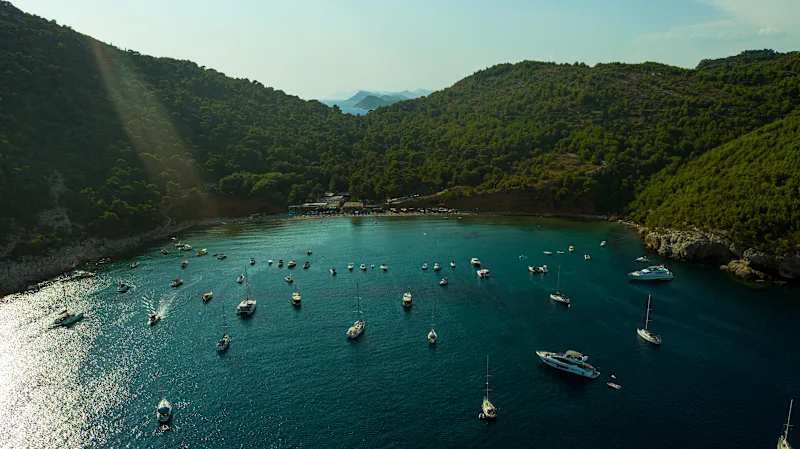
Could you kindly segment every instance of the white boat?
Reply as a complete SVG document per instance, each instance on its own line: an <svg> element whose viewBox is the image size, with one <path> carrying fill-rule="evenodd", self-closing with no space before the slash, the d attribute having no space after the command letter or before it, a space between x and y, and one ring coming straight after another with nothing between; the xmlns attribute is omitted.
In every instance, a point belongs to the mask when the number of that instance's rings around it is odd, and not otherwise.
<svg viewBox="0 0 800 449"><path fill-rule="evenodd" d="M530 266L528 267L530 272L536 274L544 274L548 273L548 270L546 265L542 265L544 266Z"/></svg>
<svg viewBox="0 0 800 449"><path fill-rule="evenodd" d="M361 264L360 267L360 268L362 271L366 271L367 269L366 265L365 264Z"/></svg>
<svg viewBox="0 0 800 449"><path fill-rule="evenodd" d="M388 269L387 265L386 264L382 264L381 263L380 268L383 271L387 271Z"/></svg>
<svg viewBox="0 0 800 449"><path fill-rule="evenodd" d="M294 260L290 260L287 265L288 268L292 268L296 266L296 262Z"/></svg>
<svg viewBox="0 0 800 449"><path fill-rule="evenodd" d="M158 404L157 409L157 418L160 423L165 423L169 421L172 415L172 406L170 402L166 398L163 394L162 397Z"/></svg>
<svg viewBox="0 0 800 449"><path fill-rule="evenodd" d="M649 259L645 256L640 256L635 259L636 262L645 263L649 263Z"/></svg>
<svg viewBox="0 0 800 449"><path fill-rule="evenodd" d="M543 251L544 256L545 255L549 255L547 256L554 254L551 251L547 250Z"/></svg>
<svg viewBox="0 0 800 449"><path fill-rule="evenodd" d="M648 299L646 311L645 322L644 328L637 328L637 333L640 337L649 342L655 345L660 345L662 341L661 337L649 330L648 325L650 321L649 315L651 310L650 306L651 298L648 294Z"/></svg>
<svg viewBox="0 0 800 449"><path fill-rule="evenodd" d="M479 278L488 278L490 275L490 271L487 269L481 269L476 271Z"/></svg>
<svg viewBox="0 0 800 449"><path fill-rule="evenodd" d="M139 264L138 262L133 262L130 264L130 268L137 268Z"/></svg>
<svg viewBox="0 0 800 449"><path fill-rule="evenodd" d="M427 335L427 338L429 342L429 344L436 344L438 336L436 332L435 333L434 319L434 315L432 310L431 325L431 329Z"/></svg>
<svg viewBox="0 0 800 449"><path fill-rule="evenodd" d="M585 254L584 257L585 260L590 260L591 257L589 256L591 255Z"/></svg>
<svg viewBox="0 0 800 449"><path fill-rule="evenodd" d="M212 299L213 295L212 291L207 293L203 294L202 297L203 302L207 302Z"/></svg>
<svg viewBox="0 0 800 449"><path fill-rule="evenodd" d="M183 260L180 265L182 269L187 267L189 262L187 261L189 260Z"/></svg>
<svg viewBox="0 0 800 449"><path fill-rule="evenodd" d="M348 328L346 334L349 339L355 339L359 337L363 332L365 327L365 322L363 317L363 313L360 307L360 298L358 295L358 286L357 288L357 309L355 312L357 315L357 319L352 326Z"/></svg>
<svg viewBox="0 0 800 449"><path fill-rule="evenodd" d="M173 245L177 248L182 248L185 244L181 241L178 242Z"/></svg>
<svg viewBox="0 0 800 449"><path fill-rule="evenodd" d="M373 264L371 264L370 268L373 269L375 268L375 265Z"/></svg>
<svg viewBox="0 0 800 449"><path fill-rule="evenodd" d="M470 263L472 265L476 267L480 267L481 265L481 263L479 259L477 258L471 258Z"/></svg>
<svg viewBox="0 0 800 449"><path fill-rule="evenodd" d="M622 387L618 384L610 381L608 383L607 381L607 386L611 388L616 390L620 390L621 388Z"/></svg>
<svg viewBox="0 0 800 449"><path fill-rule="evenodd" d="M302 268L307 269L310 267L310 262L306 261L303 265Z"/></svg>
<svg viewBox="0 0 800 449"><path fill-rule="evenodd" d="M453 268L455 268L456 264L455 261L451 260L450 262L450 266Z"/></svg>
<svg viewBox="0 0 800 449"><path fill-rule="evenodd" d="M251 266L255 264L255 259L251 258L250 260L250 264Z"/></svg>
<svg viewBox="0 0 800 449"><path fill-rule="evenodd" d="M217 260L223 260L227 258L228 257L224 254L220 254L217 258L219 259Z"/></svg>
<svg viewBox="0 0 800 449"><path fill-rule="evenodd" d="M238 283L243 283L245 280L245 276L242 274L240 274L236 281Z"/></svg>
<svg viewBox="0 0 800 449"><path fill-rule="evenodd" d="M123 293L128 291L130 287L129 284L125 283L126 282L121 282L118 287L117 290L119 293Z"/></svg>
<svg viewBox="0 0 800 449"><path fill-rule="evenodd" d="M224 311L224 307L221 302L223 322L224 328L224 332L222 337L215 345L216 350L219 352L225 351L229 346L231 340L228 332L226 316Z"/></svg>
<svg viewBox="0 0 800 449"><path fill-rule="evenodd" d="M175 288L183 284L183 281L180 279L174 279L172 282L171 286L174 288Z"/></svg>
<svg viewBox="0 0 800 449"><path fill-rule="evenodd" d="M489 388L489 366L488 355L486 358L486 374L485 391L483 400L481 406L481 414L479 414L479 418L489 420L495 419L497 415L496 407L490 402L489 397L489 391L491 391Z"/></svg>
<svg viewBox="0 0 800 449"><path fill-rule="evenodd" d="M203 249L197 253L197 256L200 257L208 254L208 250L204 248L205 249Z"/></svg>
<svg viewBox="0 0 800 449"><path fill-rule="evenodd" d="M651 266L647 268L629 273L628 276L633 280L639 280L643 281L650 280L673 280L673 273L667 269L663 264L658 266Z"/></svg>
<svg viewBox="0 0 800 449"><path fill-rule="evenodd" d="M444 286L448 285L449 281L447 278L444 278L440 280L439 284L440 286Z"/></svg>
<svg viewBox="0 0 800 449"><path fill-rule="evenodd" d="M402 299L402 306L406 308L410 308L412 305L412 294L409 292L405 292Z"/></svg>
<svg viewBox="0 0 800 449"><path fill-rule="evenodd" d="M335 268L330 268L330 270L329 270L331 275L336 275L337 273Z"/></svg>
<svg viewBox="0 0 800 449"><path fill-rule="evenodd" d="M245 282L246 294L245 299L240 302L237 307L236 312L237 315L249 315L253 313L255 309L256 305L256 300L250 299L249 282Z"/></svg>
<svg viewBox="0 0 800 449"><path fill-rule="evenodd" d="M777 445L777 449L791 449L791 446L788 440L789 434L789 430L791 426L790 422L793 403L793 398L790 402L789 414L787 418L786 424L784 425L784 429L778 441Z"/></svg>
<svg viewBox="0 0 800 449"><path fill-rule="evenodd" d="M271 259L270 259L267 261L268 265L272 265L273 264L273 260Z"/></svg>
<svg viewBox="0 0 800 449"><path fill-rule="evenodd" d="M601 247L605 247L607 243L604 239L603 241L601 241L600 245Z"/></svg>
<svg viewBox="0 0 800 449"><path fill-rule="evenodd" d="M152 326L156 324L159 320L160 322L161 317L155 313L148 315L148 325Z"/></svg>
<svg viewBox="0 0 800 449"><path fill-rule="evenodd" d="M434 267L433 265L433 270L436 271L442 270L441 269L441 264L439 262L435 262Z"/></svg>
<svg viewBox="0 0 800 449"><path fill-rule="evenodd" d="M292 294L291 297L291 301L292 305L296 306L300 306L301 304L301 296L299 292L297 292L297 288L295 283L295 290Z"/></svg>
<svg viewBox="0 0 800 449"><path fill-rule="evenodd" d="M307 255L312 255L312 251L310 250L308 250L307 253Z"/></svg>
<svg viewBox="0 0 800 449"><path fill-rule="evenodd" d="M169 251L165 249L161 249L161 253L164 255L168 255L169 253Z"/></svg>
<svg viewBox="0 0 800 449"><path fill-rule="evenodd" d="M574 246L570 245L568 249L570 253L571 252L574 252Z"/></svg>
<svg viewBox="0 0 800 449"><path fill-rule="evenodd" d="M596 368L586 362L588 357L576 351L569 350L564 353L557 353L545 351L536 351L536 353L545 364L557 369L592 379L595 379L601 374Z"/></svg>
<svg viewBox="0 0 800 449"><path fill-rule="evenodd" d="M285 281L290 284L294 282L290 275L286 275L288 276L285 276Z"/></svg>
<svg viewBox="0 0 800 449"><path fill-rule="evenodd" d="M557 282L555 290L551 292L549 296L552 300L563 303L570 307L571 302L569 297L560 292L560 267L559 265L557 276Z"/></svg>
<svg viewBox="0 0 800 449"><path fill-rule="evenodd" d="M282 267L284 264L283 260L281 259L279 259L278 262L278 267Z"/></svg>
<svg viewBox="0 0 800 449"><path fill-rule="evenodd" d="M352 271L354 267L354 264L353 263L349 263L347 267L348 269L348 270Z"/></svg>
<svg viewBox="0 0 800 449"><path fill-rule="evenodd" d="M180 248L183 251L192 251L193 249L194 248L190 245L187 244Z"/></svg>
<svg viewBox="0 0 800 449"><path fill-rule="evenodd" d="M72 278L76 279L80 279L91 278L95 276L95 274L90 272L79 270L77 271L76 271L72 274Z"/></svg>
<svg viewBox="0 0 800 449"><path fill-rule="evenodd" d="M70 313L67 308L64 308L56 317L53 322L54 326L68 326L78 321L83 318L84 314L81 312L74 314ZM62 294L65 305L67 301L66 292L62 285Z"/></svg>
<svg viewBox="0 0 800 449"><path fill-rule="evenodd" d="M556 253L560 255L565 254L565 252L561 250L557 250Z"/></svg>
<svg viewBox="0 0 800 449"><path fill-rule="evenodd" d="M427 270L428 268L428 264L426 263L424 263L421 267L422 270Z"/></svg>

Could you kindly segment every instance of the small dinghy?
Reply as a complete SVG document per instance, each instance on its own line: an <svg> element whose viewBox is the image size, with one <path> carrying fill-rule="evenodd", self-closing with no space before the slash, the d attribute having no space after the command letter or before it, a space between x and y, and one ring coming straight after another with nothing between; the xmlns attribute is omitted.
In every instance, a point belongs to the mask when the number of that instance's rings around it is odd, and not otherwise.
<svg viewBox="0 0 800 449"><path fill-rule="evenodd" d="M610 382L607 382L607 386L611 388L616 390L620 390L621 388L622 387L618 384L613 382L608 381Z"/></svg>

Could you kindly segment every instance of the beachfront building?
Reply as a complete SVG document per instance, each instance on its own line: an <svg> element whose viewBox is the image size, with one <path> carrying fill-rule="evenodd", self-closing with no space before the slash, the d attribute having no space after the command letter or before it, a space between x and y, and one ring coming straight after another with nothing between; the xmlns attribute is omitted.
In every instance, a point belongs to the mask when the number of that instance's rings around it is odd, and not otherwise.
<svg viewBox="0 0 800 449"><path fill-rule="evenodd" d="M364 208L364 204L361 202L346 202L342 207L342 211L346 213L360 213Z"/></svg>

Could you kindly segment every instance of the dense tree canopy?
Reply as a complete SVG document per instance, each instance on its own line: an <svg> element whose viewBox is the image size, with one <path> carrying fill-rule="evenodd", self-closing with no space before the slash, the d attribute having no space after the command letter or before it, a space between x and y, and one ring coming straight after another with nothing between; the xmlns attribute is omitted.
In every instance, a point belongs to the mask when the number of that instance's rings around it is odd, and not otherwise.
<svg viewBox="0 0 800 449"><path fill-rule="evenodd" d="M88 234L118 236L149 229L164 222L196 217L207 194L244 197L273 210L310 199L327 190L348 190L357 197L375 200L413 193L427 194L462 185L477 194L504 190L550 188L561 202L593 201L599 210L621 213L659 171L673 172L685 162L792 113L800 100L800 54L757 51L719 60L704 61L693 71L654 63L585 65L530 62L498 65L473 74L449 88L415 100L403 101L362 116L352 116L314 101L305 101L247 79L234 79L188 61L151 57L113 47L47 20L21 12L7 2L0 2L0 208L0 245L19 240L18 250L29 250ZM636 204L652 208L645 195Z"/></svg>

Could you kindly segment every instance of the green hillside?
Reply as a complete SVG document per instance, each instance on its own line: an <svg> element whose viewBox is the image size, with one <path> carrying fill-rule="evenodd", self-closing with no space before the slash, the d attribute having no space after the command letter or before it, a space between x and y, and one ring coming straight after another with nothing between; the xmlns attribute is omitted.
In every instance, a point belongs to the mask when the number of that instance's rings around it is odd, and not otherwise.
<svg viewBox="0 0 800 449"><path fill-rule="evenodd" d="M655 174L665 169L673 172L685 162L792 113L800 100L800 54L757 51L719 60L704 61L693 71L654 63L585 65L530 62L497 65L474 74L439 92L381 108L365 116L352 116L314 101L305 101L247 79L234 79L188 61L151 57L109 46L51 21L24 13L7 2L0 2L0 208L0 251L8 242L18 242L13 256L33 252L88 235L120 236L150 229L161 223L200 216L210 198L231 202L246 200L253 212L283 210L287 204L309 200L325 190L348 190L359 198L376 200L413 193L425 195L460 186L456 191L475 194L534 189L548 192L563 207L587 204L607 213L622 212Z"/></svg>
<svg viewBox="0 0 800 449"><path fill-rule="evenodd" d="M650 226L679 228L690 226L726 233L736 242L773 249L780 253L800 247L800 113L792 115L710 151L675 170L666 170L654 177L647 187L631 205L636 217Z"/></svg>

